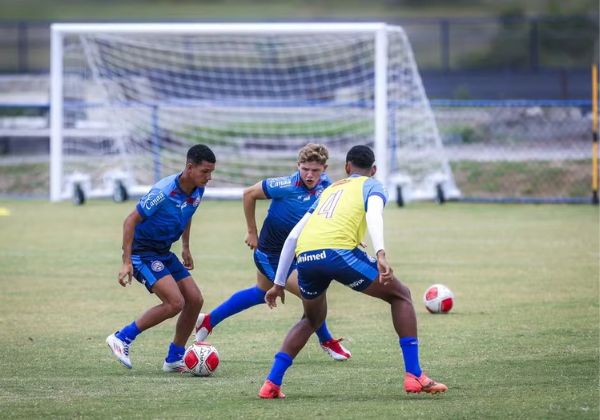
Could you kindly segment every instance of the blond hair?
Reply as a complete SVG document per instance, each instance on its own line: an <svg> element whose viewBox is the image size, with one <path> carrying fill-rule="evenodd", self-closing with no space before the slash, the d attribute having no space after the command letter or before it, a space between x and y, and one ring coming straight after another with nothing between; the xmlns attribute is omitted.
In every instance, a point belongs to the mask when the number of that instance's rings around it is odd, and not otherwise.
<svg viewBox="0 0 600 420"><path fill-rule="evenodd" d="M316 162L320 164L325 165L329 157L328 149L322 144L309 143L299 150L298 159L298 163L312 162Z"/></svg>

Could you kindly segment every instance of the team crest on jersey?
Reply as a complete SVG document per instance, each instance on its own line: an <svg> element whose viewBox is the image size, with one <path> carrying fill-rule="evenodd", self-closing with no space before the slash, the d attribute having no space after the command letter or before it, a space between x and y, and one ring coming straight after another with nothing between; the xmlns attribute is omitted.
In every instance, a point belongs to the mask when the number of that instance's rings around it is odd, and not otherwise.
<svg viewBox="0 0 600 420"><path fill-rule="evenodd" d="M197 197L196 198L193 203L193 207L198 207L200 203L201 200L199 196Z"/></svg>
<svg viewBox="0 0 600 420"><path fill-rule="evenodd" d="M155 272L159 272L163 270L164 270L164 264L160 261L156 260L151 263L151 269Z"/></svg>

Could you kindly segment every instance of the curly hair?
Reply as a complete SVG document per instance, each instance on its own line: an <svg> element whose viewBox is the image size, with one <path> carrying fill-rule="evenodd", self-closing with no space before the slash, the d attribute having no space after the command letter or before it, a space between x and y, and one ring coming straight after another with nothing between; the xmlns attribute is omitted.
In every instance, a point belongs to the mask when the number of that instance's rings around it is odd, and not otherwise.
<svg viewBox="0 0 600 420"><path fill-rule="evenodd" d="M357 167L363 169L370 169L373 165L375 161L375 157L372 149L365 145L358 145L351 148L347 154L346 161L351 163Z"/></svg>
<svg viewBox="0 0 600 420"><path fill-rule="evenodd" d="M322 144L308 143L299 151L298 158L298 163L312 162L316 162L320 164L325 165L329 157L329 153L326 147Z"/></svg>

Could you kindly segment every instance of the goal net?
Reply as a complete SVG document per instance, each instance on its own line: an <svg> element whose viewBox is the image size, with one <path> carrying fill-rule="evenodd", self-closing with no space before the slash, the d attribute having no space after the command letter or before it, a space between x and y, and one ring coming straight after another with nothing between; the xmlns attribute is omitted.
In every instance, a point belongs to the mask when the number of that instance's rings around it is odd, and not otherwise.
<svg viewBox="0 0 600 420"><path fill-rule="evenodd" d="M332 179L343 178L344 156L352 145L365 144L375 147L379 178L390 190L392 199L401 186L405 200L433 198L441 189L447 198L457 197L458 193L407 37L401 27L374 24L53 24L52 31L51 120L51 200L70 198L77 184L89 196L110 195L123 185L129 194L140 193L157 180L182 169L188 147L200 142L212 148L217 156L217 168L207 194L241 197L242 188L266 177L286 175L294 169L298 150L308 142L325 144L331 152L328 173Z"/></svg>

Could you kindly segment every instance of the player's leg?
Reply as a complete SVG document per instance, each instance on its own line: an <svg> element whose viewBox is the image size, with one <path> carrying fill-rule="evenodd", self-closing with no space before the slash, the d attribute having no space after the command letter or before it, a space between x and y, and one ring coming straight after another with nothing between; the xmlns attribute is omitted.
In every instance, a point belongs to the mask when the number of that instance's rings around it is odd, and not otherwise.
<svg viewBox="0 0 600 420"><path fill-rule="evenodd" d="M219 323L228 318L251 307L265 303L264 298L265 294L272 286L279 259L279 254L269 254L264 252L257 248L252 255L257 269L256 285L249 288L237 291L216 308L207 314L200 313L196 325L196 341L203 341Z"/></svg>
<svg viewBox="0 0 600 420"><path fill-rule="evenodd" d="M176 283L171 275L168 274L156 280L152 280L151 286L146 283L147 288L159 297L161 303L149 309L133 322L125 326L115 333L109 336L106 341L114 355L124 365L129 368L132 367L129 355L129 349L131 344L140 333L176 315L183 309L184 303L184 299L180 292Z"/></svg>
<svg viewBox="0 0 600 420"><path fill-rule="evenodd" d="M193 330L204 301L200 290L191 276L189 276L177 282L178 287L184 299L184 306L178 318L173 343L180 346L185 346L190 335Z"/></svg>
<svg viewBox="0 0 600 420"><path fill-rule="evenodd" d="M272 367L266 381L261 388L259 392L259 397L267 399L284 398L285 396L280 389L284 376L287 370L292 364L293 360L308 341L310 337L326 318L327 308L326 294L322 293L320 296L309 300L303 299L304 314L303 318L294 325L289 331L284 340L279 352L275 355Z"/></svg>
<svg viewBox="0 0 600 420"><path fill-rule="evenodd" d="M421 370L419 359L419 345L417 335L417 323L416 316L409 288L394 277L393 281L384 286L376 279L365 289L361 291L370 296L384 300L390 304L393 324L396 331L399 337L399 342L403 355L406 372L404 382L405 391L414 393L425 392L431 393L444 392L448 389L444 384L438 383L427 377Z"/></svg>
<svg viewBox="0 0 600 420"><path fill-rule="evenodd" d="M240 290L231 295L228 299L215 308L209 314L200 314L196 322L196 341L204 341L216 326L224 320L234 315L259 304L265 303L264 298L266 292L272 285L263 274L257 271L257 284L249 288ZM270 284L268 287L263 284Z"/></svg>
<svg viewBox="0 0 600 420"><path fill-rule="evenodd" d="M170 344L167 355L163 364L163 371L168 372L181 372L186 370L183 360L187 340L192 332L201 309L203 302L203 297L198 287L191 276L188 276L178 281L177 285L184 299L184 305L176 324L175 334L173 340Z"/></svg>
<svg viewBox="0 0 600 420"><path fill-rule="evenodd" d="M351 356L351 352L340 343L344 338L334 339L325 320L315 332L318 338L321 347L329 356L335 360L341 361L348 360ZM298 279L297 270L294 270L289 276L286 285L286 290L300 298L301 298L301 295L298 284ZM269 288L273 285L270 282Z"/></svg>

